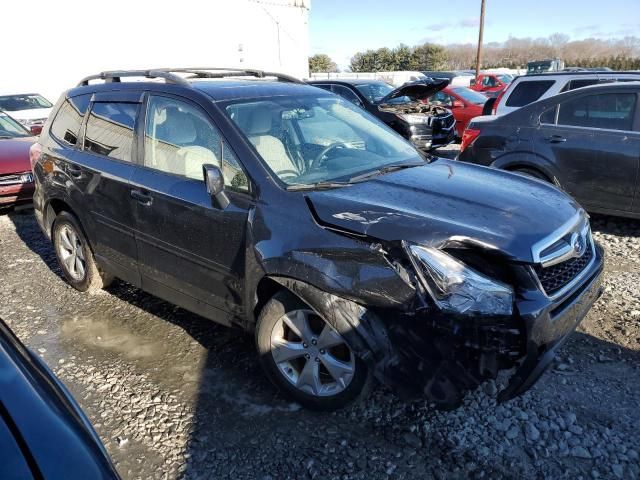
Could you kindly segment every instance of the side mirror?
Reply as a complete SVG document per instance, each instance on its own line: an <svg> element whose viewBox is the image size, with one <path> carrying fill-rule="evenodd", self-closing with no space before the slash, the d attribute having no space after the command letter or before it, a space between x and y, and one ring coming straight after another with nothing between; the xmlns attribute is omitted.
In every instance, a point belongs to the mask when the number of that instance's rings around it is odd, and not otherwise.
<svg viewBox="0 0 640 480"><path fill-rule="evenodd" d="M228 206L230 202L224 190L224 177L219 167L211 164L203 164L203 174L207 190L212 200L212 205L223 210Z"/></svg>
<svg viewBox="0 0 640 480"><path fill-rule="evenodd" d="M455 99L457 100L453 100L452 104L452 108L460 108L464 107L464 103L462 101Z"/></svg>
<svg viewBox="0 0 640 480"><path fill-rule="evenodd" d="M476 85L476 79L474 78L475 79L471 79L470 82L470 86L472 86Z"/></svg>

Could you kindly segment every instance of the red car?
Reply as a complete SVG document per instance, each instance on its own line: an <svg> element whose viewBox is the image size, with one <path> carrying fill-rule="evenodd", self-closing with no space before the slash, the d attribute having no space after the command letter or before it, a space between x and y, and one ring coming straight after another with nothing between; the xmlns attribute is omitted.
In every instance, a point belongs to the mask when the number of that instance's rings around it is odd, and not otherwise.
<svg viewBox="0 0 640 480"><path fill-rule="evenodd" d="M5 113L0 110L0 208L28 202L32 200L34 185L30 162L30 148L36 141L32 134L16 121Z"/></svg>
<svg viewBox="0 0 640 480"><path fill-rule="evenodd" d="M513 79L513 76L508 74L492 73L480 73L477 79L471 80L471 89L478 92L482 92L491 96L496 96L506 88Z"/></svg>
<svg viewBox="0 0 640 480"><path fill-rule="evenodd" d="M453 86L449 85L429 98L429 103L435 105L440 105L450 109L453 114L456 121L456 130L458 138L462 138L463 133L470 120L478 116L482 115L483 106L487 100L487 96L462 86Z"/></svg>

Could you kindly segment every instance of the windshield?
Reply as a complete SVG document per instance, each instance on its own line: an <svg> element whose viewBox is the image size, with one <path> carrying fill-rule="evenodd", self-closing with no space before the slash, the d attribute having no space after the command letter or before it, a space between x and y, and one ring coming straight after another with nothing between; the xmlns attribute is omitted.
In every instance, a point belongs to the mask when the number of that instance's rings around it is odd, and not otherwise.
<svg viewBox="0 0 640 480"><path fill-rule="evenodd" d="M512 76L508 74L500 74L502 75L497 75L498 79L503 83L509 83L513 80L513 76Z"/></svg>
<svg viewBox="0 0 640 480"><path fill-rule="evenodd" d="M275 97L260 100L226 103L225 111L253 145L265 164L280 180L288 185L313 185L320 182L346 181L355 176L391 165L424 161L415 149L401 137L368 113L337 96L297 96Z"/></svg>
<svg viewBox="0 0 640 480"><path fill-rule="evenodd" d="M364 95L371 103L377 103L394 90L395 88L383 82L373 82L371 83L354 85L358 91ZM401 96L390 100L386 103L393 104L398 104L409 103L410 101L409 97L405 96Z"/></svg>
<svg viewBox="0 0 640 480"><path fill-rule="evenodd" d="M0 96L0 109L8 111L15 111L45 108L50 108L53 106L50 102L40 95L36 94L23 94L19 95Z"/></svg>
<svg viewBox="0 0 640 480"><path fill-rule="evenodd" d="M31 133L25 129L16 121L4 113L0 111L0 138L10 138L31 136Z"/></svg>
<svg viewBox="0 0 640 480"><path fill-rule="evenodd" d="M478 92L465 87L452 87L451 89L453 93L464 99L467 102L478 105L483 105L487 100L486 96Z"/></svg>

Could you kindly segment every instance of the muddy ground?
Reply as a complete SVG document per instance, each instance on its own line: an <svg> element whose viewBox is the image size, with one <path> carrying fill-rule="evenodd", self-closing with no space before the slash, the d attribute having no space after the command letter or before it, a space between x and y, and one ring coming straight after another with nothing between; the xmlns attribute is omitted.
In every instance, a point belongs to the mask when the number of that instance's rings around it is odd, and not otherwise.
<svg viewBox="0 0 640 480"><path fill-rule="evenodd" d="M29 347L40 354L73 393L93 423L124 478L342 479L413 478L640 478L640 222L610 217L594 217L595 236L607 249L605 293L564 348L551 369L529 393L504 405L496 405L495 394L500 386L490 382L468 396L463 408L450 412L437 412L424 402L403 402L381 387L357 406L330 415L308 412L282 398L265 379L256 360L252 339L161 301L120 281L101 294L87 295L73 290L62 280L52 248L37 227L31 211L0 214L0 315Z"/></svg>

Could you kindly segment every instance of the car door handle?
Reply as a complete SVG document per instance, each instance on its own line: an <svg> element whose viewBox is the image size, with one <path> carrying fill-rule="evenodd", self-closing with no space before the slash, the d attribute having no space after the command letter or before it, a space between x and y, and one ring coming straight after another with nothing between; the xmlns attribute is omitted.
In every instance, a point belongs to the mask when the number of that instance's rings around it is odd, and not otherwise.
<svg viewBox="0 0 640 480"><path fill-rule="evenodd" d="M553 135L544 139L551 143L562 143L566 142L566 138L561 136L562 135Z"/></svg>
<svg viewBox="0 0 640 480"><path fill-rule="evenodd" d="M78 178L82 176L82 170L80 167L73 165L68 165L67 167L67 171L69 175L73 177Z"/></svg>
<svg viewBox="0 0 640 480"><path fill-rule="evenodd" d="M131 197L137 201L142 205L147 206L151 206L153 202L153 198L148 194L144 193L140 190L135 189L130 191L130 193Z"/></svg>

